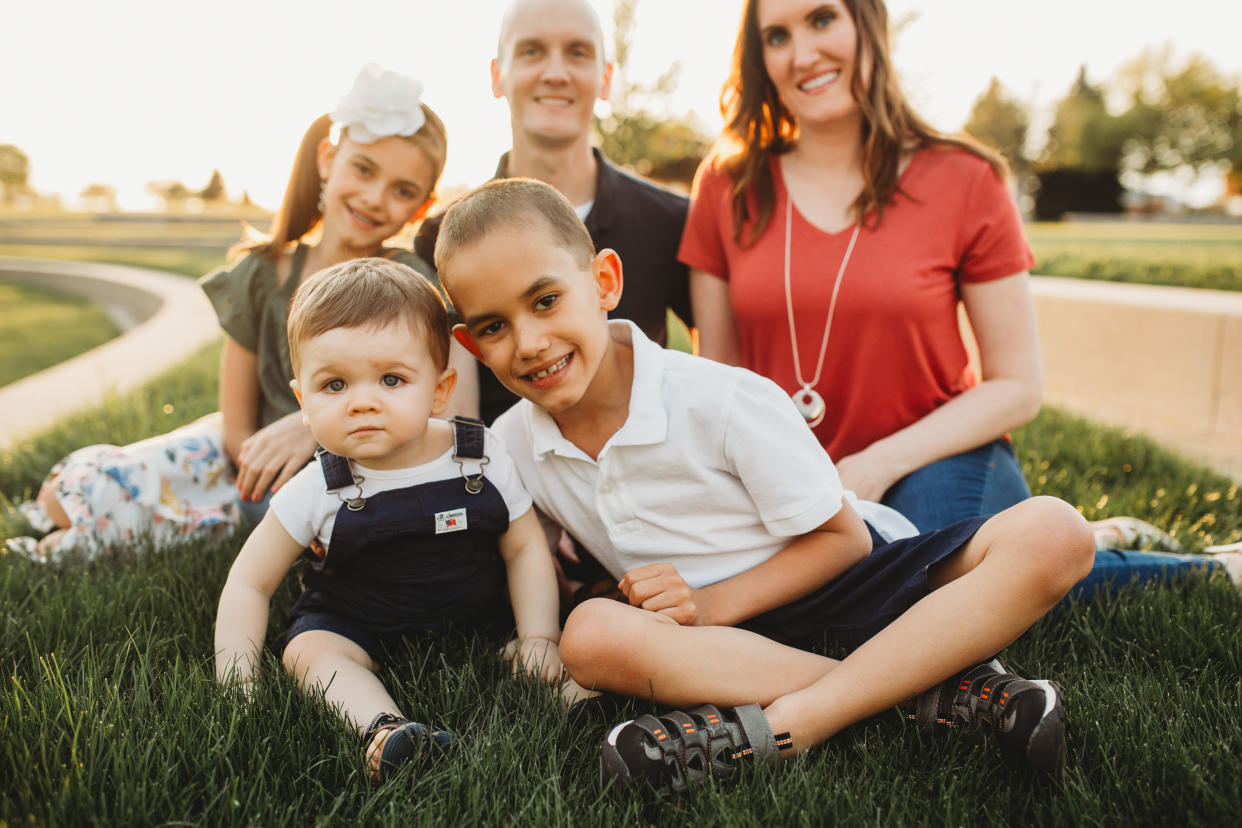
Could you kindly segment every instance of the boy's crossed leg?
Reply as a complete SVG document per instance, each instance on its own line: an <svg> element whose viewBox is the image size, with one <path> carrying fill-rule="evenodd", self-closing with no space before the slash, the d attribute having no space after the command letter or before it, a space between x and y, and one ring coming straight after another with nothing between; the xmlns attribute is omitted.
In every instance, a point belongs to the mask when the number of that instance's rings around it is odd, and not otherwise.
<svg viewBox="0 0 1242 828"><path fill-rule="evenodd" d="M1001 651L1057 603L1090 568L1094 544L1088 525L1072 507L1054 498L1033 498L987 520L968 543L928 571L932 591L840 663L788 647L741 629L717 627L681 627L658 614L606 601L591 601L575 610L566 624L560 653L570 673L585 685L681 706L707 701L722 705L761 704L772 731L790 733L795 753L827 739L850 724L903 702Z"/></svg>

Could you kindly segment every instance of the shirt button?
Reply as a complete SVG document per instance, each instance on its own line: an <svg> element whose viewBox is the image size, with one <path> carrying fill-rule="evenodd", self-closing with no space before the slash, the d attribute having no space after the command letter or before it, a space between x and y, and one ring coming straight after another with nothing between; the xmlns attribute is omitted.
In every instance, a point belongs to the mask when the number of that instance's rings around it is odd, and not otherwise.
<svg viewBox="0 0 1242 828"><path fill-rule="evenodd" d="M605 494L610 493L613 489L613 484L609 481L605 481L600 487L600 492Z"/></svg>

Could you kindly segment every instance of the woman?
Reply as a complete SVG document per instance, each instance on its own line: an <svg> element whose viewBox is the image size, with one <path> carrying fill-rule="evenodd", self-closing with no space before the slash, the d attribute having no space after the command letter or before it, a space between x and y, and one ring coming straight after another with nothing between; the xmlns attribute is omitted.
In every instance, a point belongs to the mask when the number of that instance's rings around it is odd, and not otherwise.
<svg viewBox="0 0 1242 828"><path fill-rule="evenodd" d="M747 0L721 105L726 125L722 148L699 169L679 256L690 267L693 309L703 356L744 366L775 380L793 399L836 464L847 489L900 510L925 532L971 517L1000 511L1030 495L1006 433L1032 420L1040 406L1042 370L1028 272L1034 261L1005 178L1003 160L967 138L946 136L930 127L911 108L898 85L889 49L887 10L882 0ZM1125 578L1141 568L1198 567L1203 559L1113 556L1096 562ZM973 373L958 325L959 301L978 341L980 375Z"/></svg>

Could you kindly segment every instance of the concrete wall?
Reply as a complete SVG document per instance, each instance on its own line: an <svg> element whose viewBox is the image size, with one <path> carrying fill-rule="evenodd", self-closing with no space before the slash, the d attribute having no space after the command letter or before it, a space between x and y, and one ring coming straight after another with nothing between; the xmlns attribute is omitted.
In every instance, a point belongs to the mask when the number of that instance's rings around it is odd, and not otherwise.
<svg viewBox="0 0 1242 828"><path fill-rule="evenodd" d="M120 393L149 381L153 375L179 362L220 334L214 311L194 279L137 268L81 262L0 257L0 280L19 281L86 296L106 306L127 330L121 336L59 365L0 388L0 447L9 445L44 428L67 414L98 405L108 393Z"/></svg>
<svg viewBox="0 0 1242 828"><path fill-rule="evenodd" d="M1098 420L1143 432L1242 480L1242 293L1127 284L1037 276L1032 280L1045 367L1045 399Z"/></svg>

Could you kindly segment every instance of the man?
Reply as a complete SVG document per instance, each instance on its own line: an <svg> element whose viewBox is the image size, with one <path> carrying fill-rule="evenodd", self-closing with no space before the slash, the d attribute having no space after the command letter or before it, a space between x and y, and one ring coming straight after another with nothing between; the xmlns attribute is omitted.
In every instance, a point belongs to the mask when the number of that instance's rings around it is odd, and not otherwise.
<svg viewBox="0 0 1242 828"><path fill-rule="evenodd" d="M666 308L670 308L685 321L691 322L687 268L676 260L688 200L617 169L590 143L594 101L608 98L613 67L606 59L602 28L596 11L584 0L514 0L502 19L496 57L491 61L492 93L507 100L511 114L512 149L501 157L495 177L529 177L545 181L566 196L585 223L597 249L613 248L627 264L624 298L611 315L632 320L653 340L662 344L666 341ZM478 366L480 414L488 424L517 400L486 368ZM438 217L424 221L415 242L415 250L430 263L440 223Z"/></svg>

